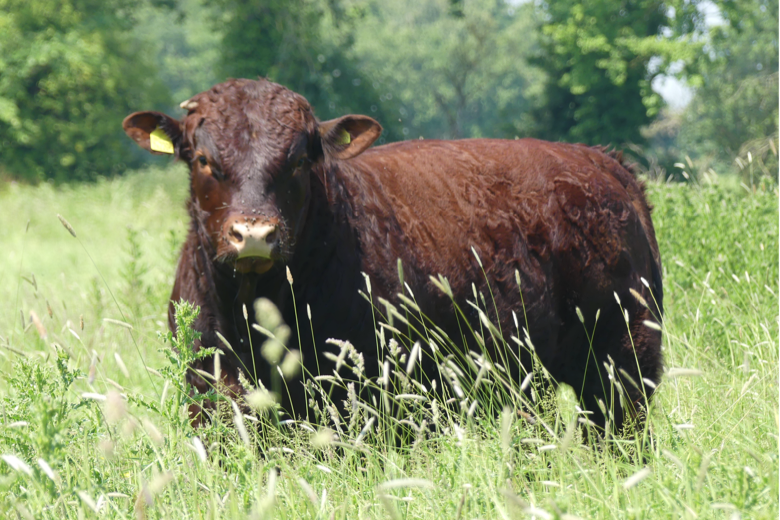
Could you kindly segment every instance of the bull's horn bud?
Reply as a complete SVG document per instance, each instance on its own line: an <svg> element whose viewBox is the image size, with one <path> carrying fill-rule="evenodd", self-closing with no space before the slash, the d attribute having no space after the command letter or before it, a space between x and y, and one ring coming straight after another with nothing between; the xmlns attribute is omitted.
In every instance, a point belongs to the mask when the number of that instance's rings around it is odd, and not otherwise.
<svg viewBox="0 0 780 520"><path fill-rule="evenodd" d="M179 104L180 108L188 110L193 110L198 107L198 102L188 99Z"/></svg>

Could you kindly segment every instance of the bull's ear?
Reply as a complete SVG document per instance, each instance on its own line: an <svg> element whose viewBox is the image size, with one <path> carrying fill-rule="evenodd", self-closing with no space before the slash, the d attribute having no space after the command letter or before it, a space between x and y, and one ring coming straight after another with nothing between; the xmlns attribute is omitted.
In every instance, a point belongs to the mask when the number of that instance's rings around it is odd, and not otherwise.
<svg viewBox="0 0 780 520"><path fill-rule="evenodd" d="M319 131L325 156L336 159L349 159L358 155L368 148L381 134L382 128L377 121L369 117L361 115L347 115L336 119L319 123Z"/></svg>
<svg viewBox="0 0 780 520"><path fill-rule="evenodd" d="M180 122L163 113L147 111L134 113L126 117L123 122L123 128L127 135L141 147L154 154L172 154L179 155L182 134Z"/></svg>

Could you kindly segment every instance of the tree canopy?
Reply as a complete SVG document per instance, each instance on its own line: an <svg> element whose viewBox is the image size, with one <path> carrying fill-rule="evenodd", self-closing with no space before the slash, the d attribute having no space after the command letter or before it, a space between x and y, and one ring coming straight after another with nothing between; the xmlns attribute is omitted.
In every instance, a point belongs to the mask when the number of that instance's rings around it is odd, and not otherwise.
<svg viewBox="0 0 780 520"><path fill-rule="evenodd" d="M0 170L28 180L89 180L101 175L112 175L139 164L124 141L120 124L123 117L137 106L159 106L167 101L167 91L146 53L147 49L133 36L133 10L128 3L117 0L0 0Z"/></svg>
<svg viewBox="0 0 780 520"><path fill-rule="evenodd" d="M589 143L621 145L644 142L640 129L651 122L663 104L662 97L651 89L652 79L665 70L662 65L678 60L690 61L699 47L685 36L696 27L698 13L683 2L665 2L661 0L597 0L586 2L569 0L542 3L541 48L534 61L546 74L542 104L533 113L536 133L542 138ZM673 35L677 38L664 38L664 33ZM655 68L650 65L654 57L657 61Z"/></svg>
<svg viewBox="0 0 780 520"><path fill-rule="evenodd" d="M338 1L294 0L208 0L211 5L218 6L224 16L215 18L215 28L222 34L221 53L218 69L220 77L264 77L284 85L306 97L315 109L315 113L323 120L349 113L366 113L384 121L385 135L394 140L399 138L391 117L384 117L385 105L380 103L379 85L366 71L359 68L351 56L354 39L354 25L359 17L359 9L350 7Z"/></svg>
<svg viewBox="0 0 780 520"><path fill-rule="evenodd" d="M540 93L542 74L527 63L527 58L536 48L533 5L512 6L501 0L475 0L454 2L450 0L399 0L392 2L371 0L363 3L365 13L356 27L355 54L363 69L370 70L382 86L383 99L395 99L399 104L397 115L405 138L515 137L529 132L529 112Z"/></svg>
<svg viewBox="0 0 780 520"><path fill-rule="evenodd" d="M121 132L121 119L131 111L157 109L177 115L177 103L229 77L268 77L306 96L322 120L350 113L368 114L385 127L380 143L402 139L533 136L547 139L631 147L640 155L668 170L685 156L724 171L735 168L734 157L757 159L763 172L776 175L778 108L778 0L565 0L534 2L495 0L173 0L126 2L117 0L0 0L0 176L29 180L81 181L119 173L153 159L137 151ZM694 90L693 100L683 111L672 112L652 86L655 78L673 71Z"/></svg>
<svg viewBox="0 0 780 520"><path fill-rule="evenodd" d="M714 163L729 164L738 156L745 157L748 151L763 162L767 170L777 171L777 150L772 148L778 140L778 0L730 0L717 3L723 20L711 28L704 50L690 68L690 82L696 89L695 97L682 116L678 147L692 151Z"/></svg>

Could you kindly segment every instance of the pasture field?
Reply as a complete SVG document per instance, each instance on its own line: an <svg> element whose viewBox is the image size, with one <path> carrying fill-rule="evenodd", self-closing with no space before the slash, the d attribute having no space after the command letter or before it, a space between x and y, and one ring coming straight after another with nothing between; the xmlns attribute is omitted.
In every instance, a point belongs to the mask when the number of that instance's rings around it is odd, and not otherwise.
<svg viewBox="0 0 780 520"><path fill-rule="evenodd" d="M530 416L493 408L489 401L473 399L481 385L495 385L501 373L494 368L474 376L476 356L463 361L462 388L451 389L457 405L443 406L440 395L402 379L408 360L388 355L399 377L379 383L383 400L397 402L404 417L387 417L381 402L349 406L349 415L330 425L338 434L314 424L272 425L267 411L245 416L229 403L221 402L222 418L195 432L186 419L182 359L169 353L166 310L177 253L186 229L186 175L181 167L154 168L97 184L58 188L5 184L0 191L0 518L281 518L288 519L581 518L668 519L691 518L778 518L778 189L772 181L751 188L725 177L694 184L648 183L663 264L666 314L663 321L666 374L651 405L646 435L608 437L605 441L582 443L573 391L563 387L554 395L537 395L541 405ZM399 447L388 433L403 430L407 441ZM57 218L58 213L73 227L75 239ZM336 354L344 347L327 345Z"/></svg>

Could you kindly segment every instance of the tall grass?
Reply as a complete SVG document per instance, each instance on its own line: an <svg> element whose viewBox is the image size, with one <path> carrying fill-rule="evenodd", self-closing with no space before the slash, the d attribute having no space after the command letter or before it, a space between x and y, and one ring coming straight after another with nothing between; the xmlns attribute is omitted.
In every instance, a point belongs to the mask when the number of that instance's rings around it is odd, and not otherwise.
<svg viewBox="0 0 780 520"><path fill-rule="evenodd" d="M0 513L5 517L40 518L174 518L778 518L778 193L772 183L746 189L721 178L700 185L650 184L649 191L665 271L664 353L667 370L650 409L647 447L619 435L603 444L581 443L577 404L571 389L536 396L542 407L527 402L521 414L476 394L501 388L501 370L475 355L448 358L444 348L434 352L427 344L396 351L390 327L402 330L415 309L413 295L396 311L375 300L387 365L373 381L361 374L359 354L343 342L323 346L353 370L339 372L346 381L375 388L376 401L349 398L346 407L319 399L320 418L310 424L274 420L274 403L262 389L252 393L246 409L221 400L216 418L198 431L191 429L184 409L190 398L182 384L187 365L186 337L180 337L176 355L167 341L166 301L172 282L176 249L186 230L184 173L173 168L57 191L49 187L9 186L0 193L2 211L0 281L0 429ZM419 356L438 356L442 370L437 391L406 376L418 370ZM325 374L307 388L319 398L336 376ZM78 234L74 239L56 219L59 212ZM488 294L474 302L483 309L491 303ZM272 390L285 391L282 375ZM179 314L184 328L192 310ZM485 322L480 334L491 335L491 325ZM285 364L284 351L272 360ZM514 333L522 340L522 322Z"/></svg>

